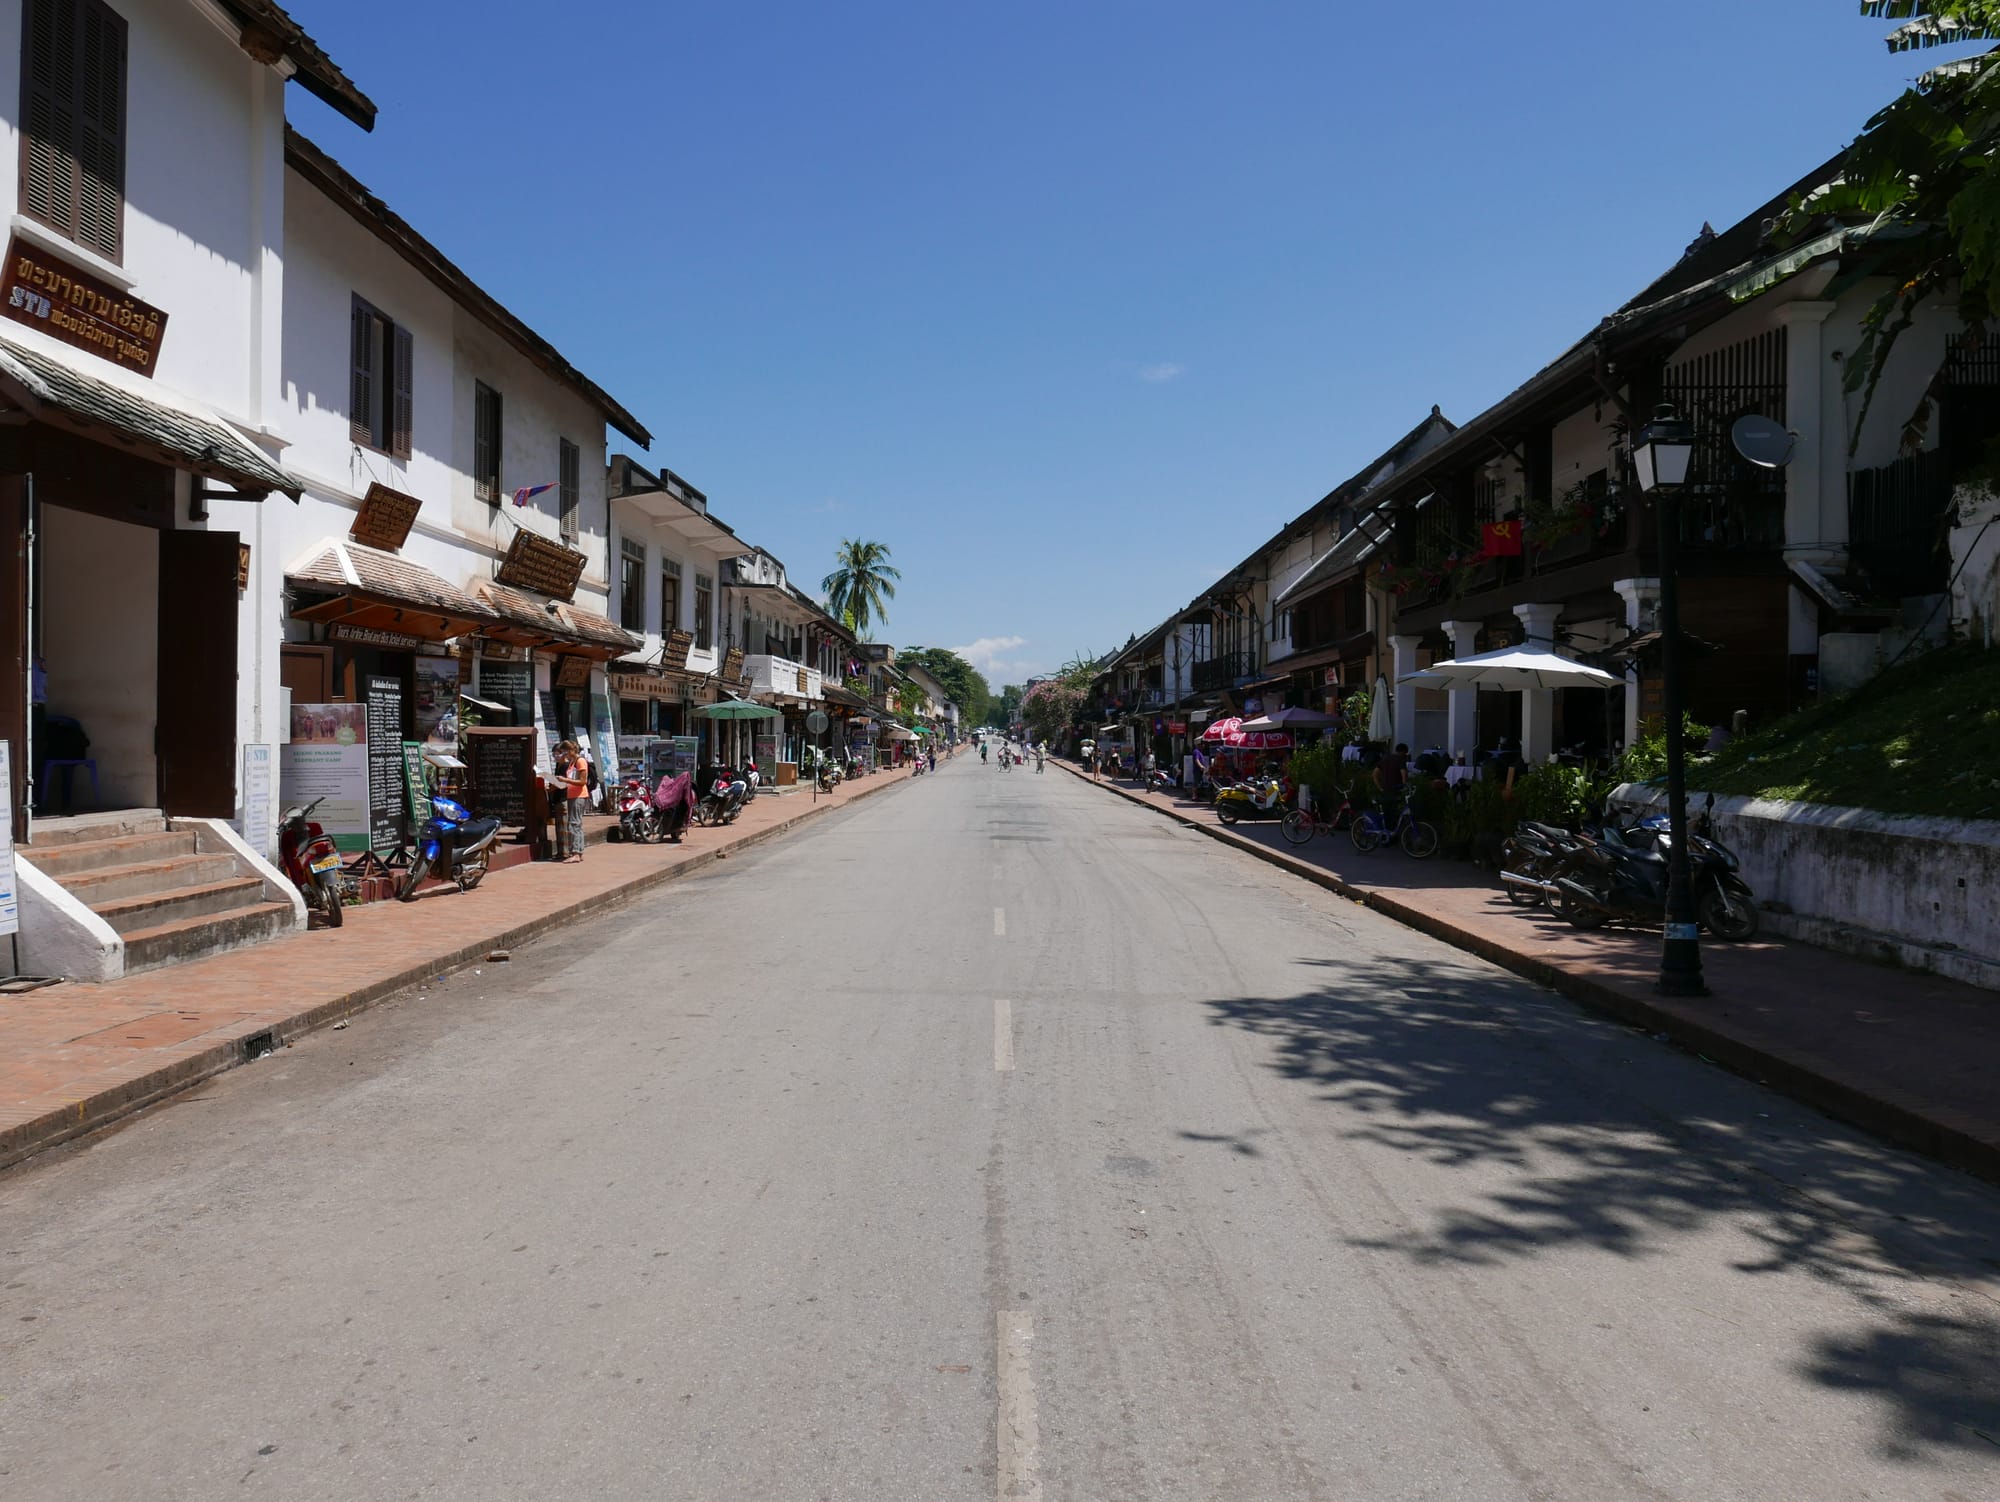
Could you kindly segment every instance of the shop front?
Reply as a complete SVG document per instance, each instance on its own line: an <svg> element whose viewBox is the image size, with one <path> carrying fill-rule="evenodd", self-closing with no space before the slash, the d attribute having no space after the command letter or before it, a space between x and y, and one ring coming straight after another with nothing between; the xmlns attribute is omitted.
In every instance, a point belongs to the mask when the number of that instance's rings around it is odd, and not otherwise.
<svg viewBox="0 0 2000 1502"><path fill-rule="evenodd" d="M252 540L237 529L254 525L255 505L274 489L296 496L300 486L218 420L156 402L8 339L0 339L0 676L0 735L10 742L16 830L27 831L29 804L44 816L91 809L158 809L172 816L234 817L239 734L255 691L255 664L238 674ZM211 517L210 502L225 502L230 523Z"/></svg>
<svg viewBox="0 0 2000 1502"><path fill-rule="evenodd" d="M625 657L641 643L603 615L568 601L490 579L473 580L471 595L499 619L481 632L485 641L523 653L523 660L501 669L494 681L505 683L507 700L518 718L514 723L535 725L537 767L553 770L553 748L564 739L587 745L601 770L618 765L618 728L605 665ZM487 659L483 645L477 689L480 697L502 700L500 692L488 693Z"/></svg>

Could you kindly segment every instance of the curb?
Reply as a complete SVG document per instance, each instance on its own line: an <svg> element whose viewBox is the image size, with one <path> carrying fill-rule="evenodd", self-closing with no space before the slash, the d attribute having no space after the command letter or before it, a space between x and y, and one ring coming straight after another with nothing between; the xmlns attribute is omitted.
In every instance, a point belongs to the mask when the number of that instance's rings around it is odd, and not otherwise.
<svg viewBox="0 0 2000 1502"><path fill-rule="evenodd" d="M442 956L404 969L274 1023L256 1022L200 1051L0 1131L0 1171L40 1152L87 1135L232 1068L251 1062L245 1041L266 1037L279 1046L360 1012L410 986L475 964L493 949L520 947L575 919L607 910L739 852L795 830L800 826L912 779L893 776L876 785L863 787L838 803L811 804L770 827L642 874L615 888L544 913L532 920L464 944Z"/></svg>
<svg viewBox="0 0 2000 1502"><path fill-rule="evenodd" d="M1809 1061L1776 1053L1657 1006L1636 995L1463 929L1405 901L1292 857L1113 783L1097 782L1108 791L1319 886L1621 1022L1666 1035L1671 1042L1729 1070L1813 1107L1829 1116L1988 1181L2000 1185L2000 1144L1912 1103L1873 1094L1815 1069ZM1083 771L1062 761L1055 763L1082 781L1092 781Z"/></svg>

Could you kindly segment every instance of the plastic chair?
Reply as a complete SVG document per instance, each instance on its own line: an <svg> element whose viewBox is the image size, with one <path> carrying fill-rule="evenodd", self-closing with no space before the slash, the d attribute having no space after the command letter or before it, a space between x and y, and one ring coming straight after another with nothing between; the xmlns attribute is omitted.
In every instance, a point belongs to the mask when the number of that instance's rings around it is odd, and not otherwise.
<svg viewBox="0 0 2000 1502"><path fill-rule="evenodd" d="M95 758L74 758L66 759L50 758L43 761L38 786L45 799L49 790L48 776L51 770L59 768L64 770L61 805L65 813L74 812L73 781L75 769L81 767L88 771L91 788L91 806L93 810L102 806Z"/></svg>

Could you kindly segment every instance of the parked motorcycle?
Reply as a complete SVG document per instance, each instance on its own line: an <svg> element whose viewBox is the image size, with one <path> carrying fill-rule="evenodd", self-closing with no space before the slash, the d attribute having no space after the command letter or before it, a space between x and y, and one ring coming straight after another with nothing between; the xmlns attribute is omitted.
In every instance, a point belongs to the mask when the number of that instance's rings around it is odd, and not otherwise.
<svg viewBox="0 0 2000 1502"><path fill-rule="evenodd" d="M831 793L844 779L845 775L839 763L829 758L822 758L819 763L816 774L819 791L823 793Z"/></svg>
<svg viewBox="0 0 2000 1502"><path fill-rule="evenodd" d="M1523 819L1502 845L1500 879L1510 901L1519 906L1535 906L1551 901L1556 895L1555 881L1578 844L1579 837L1560 827Z"/></svg>
<svg viewBox="0 0 2000 1502"><path fill-rule="evenodd" d="M723 766L706 770L706 788L699 794L695 812L696 821L706 825L723 825L733 822L741 810L748 795L749 784L731 769Z"/></svg>
<svg viewBox="0 0 2000 1502"><path fill-rule="evenodd" d="M1553 881L1552 903L1564 919L1579 929L1592 929L1614 920L1655 924L1664 919L1671 838L1664 816L1655 816L1626 831L1605 830L1598 836L1581 835ZM1747 941L1757 934L1761 920L1751 890L1739 873L1737 858L1717 841L1689 832L1688 856L1698 922L1718 939L1735 942Z"/></svg>
<svg viewBox="0 0 2000 1502"><path fill-rule="evenodd" d="M1224 825L1233 825L1241 820L1282 819L1287 809L1284 783L1276 776L1265 776L1240 785L1219 787L1214 800L1217 817Z"/></svg>
<svg viewBox="0 0 2000 1502"><path fill-rule="evenodd" d="M309 909L321 913L327 927L338 928L343 924L343 910L340 857L334 842L311 816L324 798L283 811L278 844L281 868L300 890Z"/></svg>
<svg viewBox="0 0 2000 1502"><path fill-rule="evenodd" d="M653 797L642 778L630 778L621 785L617 803L622 838L626 843L640 844L649 843L659 837L659 823Z"/></svg>
<svg viewBox="0 0 2000 1502"><path fill-rule="evenodd" d="M1174 780L1170 774L1162 769L1157 769L1145 775L1143 787L1145 791L1152 793L1165 793L1171 791L1175 785Z"/></svg>
<svg viewBox="0 0 2000 1502"><path fill-rule="evenodd" d="M411 901L427 874L455 882L461 892L474 889L488 872L492 848L502 826L497 818L475 818L467 807L442 791L431 792L431 815L418 835L411 860L398 893L399 901Z"/></svg>
<svg viewBox="0 0 2000 1502"><path fill-rule="evenodd" d="M653 839L678 844L692 816L695 805L692 774L683 773L677 776L663 776L651 797Z"/></svg>

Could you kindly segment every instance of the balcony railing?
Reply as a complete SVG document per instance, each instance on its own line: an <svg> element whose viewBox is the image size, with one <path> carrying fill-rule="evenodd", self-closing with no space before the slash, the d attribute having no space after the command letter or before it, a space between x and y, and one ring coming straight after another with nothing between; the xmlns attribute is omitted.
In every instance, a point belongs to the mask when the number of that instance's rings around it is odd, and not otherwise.
<svg viewBox="0 0 2000 1502"><path fill-rule="evenodd" d="M1204 692L1233 686L1238 679L1250 673L1248 653L1232 652L1194 663L1191 674L1193 687L1196 692Z"/></svg>
<svg viewBox="0 0 2000 1502"><path fill-rule="evenodd" d="M824 698L821 672L795 660L771 654L750 654L743 660L751 691L815 700Z"/></svg>

